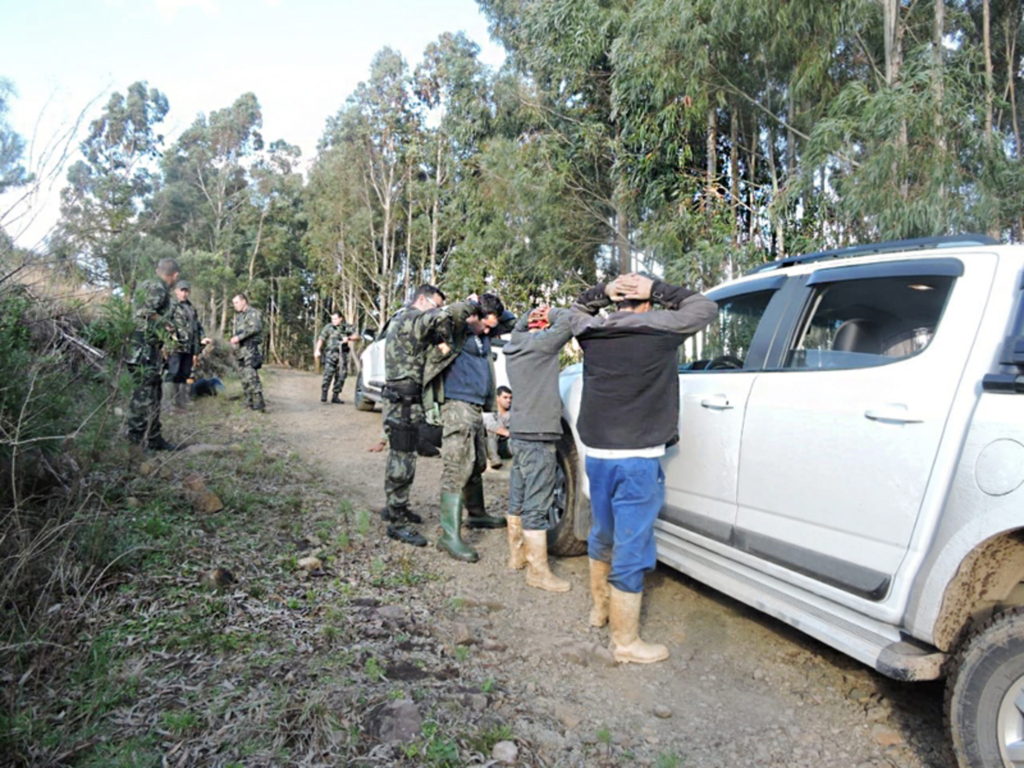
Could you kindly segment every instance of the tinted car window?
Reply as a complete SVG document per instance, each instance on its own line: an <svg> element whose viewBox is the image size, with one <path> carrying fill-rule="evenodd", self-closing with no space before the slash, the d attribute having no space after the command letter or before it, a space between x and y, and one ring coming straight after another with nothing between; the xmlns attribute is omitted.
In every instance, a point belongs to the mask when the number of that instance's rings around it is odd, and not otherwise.
<svg viewBox="0 0 1024 768"><path fill-rule="evenodd" d="M732 296L719 302L719 313L716 319L704 330L694 335L681 349L682 358L680 372L716 370L743 369L754 335L771 299L776 294L776 290L763 290L746 294Z"/></svg>
<svg viewBox="0 0 1024 768"><path fill-rule="evenodd" d="M929 345L937 327L955 278L947 276L873 278L822 284L815 287L798 341L788 352L784 367L792 369L847 369L883 365L918 354Z"/></svg>

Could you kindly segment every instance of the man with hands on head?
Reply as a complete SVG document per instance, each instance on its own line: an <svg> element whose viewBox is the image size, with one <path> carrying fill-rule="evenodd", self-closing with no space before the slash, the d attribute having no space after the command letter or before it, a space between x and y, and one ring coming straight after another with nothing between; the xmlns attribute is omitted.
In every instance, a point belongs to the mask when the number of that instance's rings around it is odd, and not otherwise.
<svg viewBox="0 0 1024 768"><path fill-rule="evenodd" d="M549 568L547 552L548 515L554 504L556 476L556 446L562 434L561 417L562 408L558 383L560 350L572 336L569 310L545 307L537 308L520 318L504 351L508 376L516 394L510 422L512 462L510 480L508 516L509 569L527 568L526 582L529 586L552 592L569 591L570 583L553 575Z"/></svg>
<svg viewBox="0 0 1024 768"><path fill-rule="evenodd" d="M618 662L652 663L666 659L670 653L664 645L646 643L638 637L644 575L657 563L653 527L664 500L664 477L659 460L667 446L678 441L679 395L677 349L689 336L707 326L717 315L716 303L688 289L633 273L596 285L581 294L571 309L571 328L584 352L583 385L577 428L586 453L586 468L591 490L592 522L588 545L593 606L589 623L598 628L609 622L615 657ZM616 309L604 318L599 311L615 302Z"/></svg>
<svg viewBox="0 0 1024 768"><path fill-rule="evenodd" d="M425 387L432 401L440 404L443 429L442 449L441 536L436 546L454 558L467 562L476 562L480 555L461 538L462 509L467 512L467 528L505 528L506 518L486 514L482 474L487 466L486 434L482 417L483 412L495 408L494 372L488 337L509 331L516 320L495 294L486 294L450 305L447 309L450 317L450 349L446 352L438 348L430 352L424 374Z"/></svg>

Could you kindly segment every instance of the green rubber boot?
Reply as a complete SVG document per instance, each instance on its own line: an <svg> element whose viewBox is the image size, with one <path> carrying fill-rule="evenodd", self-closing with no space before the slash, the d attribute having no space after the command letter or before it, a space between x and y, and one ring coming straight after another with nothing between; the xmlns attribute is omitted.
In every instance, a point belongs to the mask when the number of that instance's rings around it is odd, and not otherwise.
<svg viewBox="0 0 1024 768"><path fill-rule="evenodd" d="M438 549L446 552L455 559L465 562L475 562L479 560L479 554L461 539L462 498L460 494L442 493L441 498L440 518L442 533L437 542Z"/></svg>
<svg viewBox="0 0 1024 768"><path fill-rule="evenodd" d="M489 529L504 528L508 525L505 516L495 516L487 514L485 507L482 477L475 482L468 483L463 489L462 498L467 515L465 520L467 528L476 529Z"/></svg>

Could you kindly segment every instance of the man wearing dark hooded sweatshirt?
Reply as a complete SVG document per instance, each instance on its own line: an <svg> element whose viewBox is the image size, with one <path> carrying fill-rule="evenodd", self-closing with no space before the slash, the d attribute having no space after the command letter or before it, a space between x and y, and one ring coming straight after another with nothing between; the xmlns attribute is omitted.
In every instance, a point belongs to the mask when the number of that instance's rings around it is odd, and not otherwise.
<svg viewBox="0 0 1024 768"><path fill-rule="evenodd" d="M606 284L601 283L582 293L571 309L571 327L584 352L583 386L577 428L586 453L586 468L591 490L592 520L588 549L593 606L589 624L599 628L609 621L615 659L620 662L651 663L666 659L670 653L664 645L646 643L638 637L644 575L657 563L653 527L664 501L664 475L659 461L667 446L678 441L679 397L677 350L687 337L708 325L717 316L717 304L696 292L631 273ZM617 310L604 317L598 312L615 301ZM655 302L663 308L652 312Z"/></svg>
<svg viewBox="0 0 1024 768"><path fill-rule="evenodd" d="M560 350L571 337L569 310L540 307L521 317L513 330L511 340L503 349L509 381L516 394L511 411L510 444L513 460L510 481L508 523L507 529L510 552L508 567L516 571L527 566L526 583L530 586L552 592L569 591L570 583L554 576L549 569L547 554L548 514L554 503L556 472L556 445L561 436L561 402L558 384Z"/></svg>

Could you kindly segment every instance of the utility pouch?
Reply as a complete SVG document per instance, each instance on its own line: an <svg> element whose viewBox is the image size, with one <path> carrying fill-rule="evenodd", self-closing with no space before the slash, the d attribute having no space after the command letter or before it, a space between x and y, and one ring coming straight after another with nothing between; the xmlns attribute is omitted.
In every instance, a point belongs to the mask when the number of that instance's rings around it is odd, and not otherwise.
<svg viewBox="0 0 1024 768"><path fill-rule="evenodd" d="M387 420L390 449L400 452L411 453L416 452L419 439L419 429L418 425L392 418Z"/></svg>

